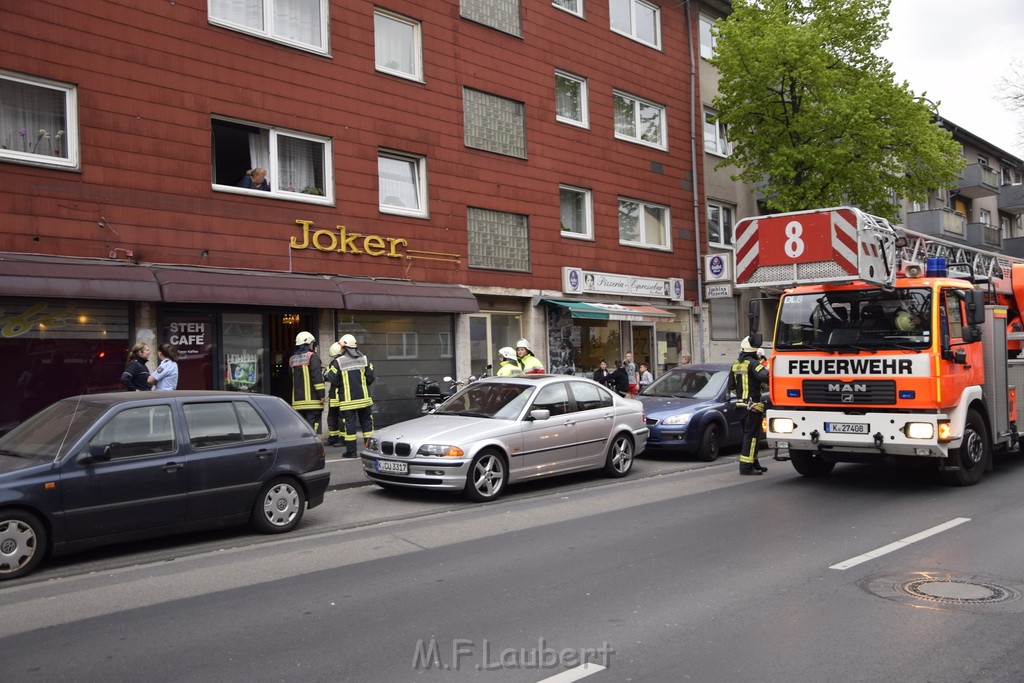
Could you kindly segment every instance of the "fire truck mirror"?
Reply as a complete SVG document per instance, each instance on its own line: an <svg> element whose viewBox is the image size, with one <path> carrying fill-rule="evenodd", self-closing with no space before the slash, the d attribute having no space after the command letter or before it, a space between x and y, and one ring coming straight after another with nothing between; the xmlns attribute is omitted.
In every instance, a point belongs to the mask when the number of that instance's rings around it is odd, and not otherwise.
<svg viewBox="0 0 1024 683"><path fill-rule="evenodd" d="M967 324L973 326L982 325L985 321L984 295L982 291L975 289L963 291L967 316ZM980 331L978 339L980 339Z"/></svg>
<svg viewBox="0 0 1024 683"><path fill-rule="evenodd" d="M748 318L750 330L750 343L755 347L760 347L763 341L761 335L758 331L760 311L760 300L754 299L749 302L748 314Z"/></svg>

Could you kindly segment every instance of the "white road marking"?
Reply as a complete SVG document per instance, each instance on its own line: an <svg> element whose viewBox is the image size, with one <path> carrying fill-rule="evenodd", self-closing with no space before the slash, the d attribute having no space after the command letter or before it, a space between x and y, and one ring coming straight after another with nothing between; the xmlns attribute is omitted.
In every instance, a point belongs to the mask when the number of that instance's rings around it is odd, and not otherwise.
<svg viewBox="0 0 1024 683"><path fill-rule="evenodd" d="M939 533L969 521L972 519L959 517L949 521L869 552L830 566L830 569L844 570L902 548L910 544Z"/></svg>
<svg viewBox="0 0 1024 683"><path fill-rule="evenodd" d="M571 683L604 670L607 667L594 663L586 663L552 676L537 682L539 683Z"/></svg>

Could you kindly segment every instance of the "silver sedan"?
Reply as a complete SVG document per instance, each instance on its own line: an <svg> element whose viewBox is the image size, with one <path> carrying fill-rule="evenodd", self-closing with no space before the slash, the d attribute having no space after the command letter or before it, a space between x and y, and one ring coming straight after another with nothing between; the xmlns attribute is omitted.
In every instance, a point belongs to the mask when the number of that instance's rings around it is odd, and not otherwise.
<svg viewBox="0 0 1024 683"><path fill-rule="evenodd" d="M382 487L407 487L462 492L475 501L488 501L498 496L509 483L592 469L602 469L610 477L625 477L632 468L634 457L645 449L648 431L640 402L622 398L592 380L573 376L553 375L531 375L520 377L485 378L468 385L445 402L432 414L393 425L376 432L361 455L365 476Z"/></svg>

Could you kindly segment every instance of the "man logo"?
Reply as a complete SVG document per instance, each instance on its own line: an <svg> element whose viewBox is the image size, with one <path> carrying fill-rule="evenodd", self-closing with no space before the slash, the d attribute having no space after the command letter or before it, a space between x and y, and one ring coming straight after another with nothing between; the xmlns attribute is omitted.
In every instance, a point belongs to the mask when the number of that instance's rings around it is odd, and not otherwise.
<svg viewBox="0 0 1024 683"><path fill-rule="evenodd" d="M868 389L866 384L860 383L830 383L828 386L828 391L832 392L849 393L867 393Z"/></svg>

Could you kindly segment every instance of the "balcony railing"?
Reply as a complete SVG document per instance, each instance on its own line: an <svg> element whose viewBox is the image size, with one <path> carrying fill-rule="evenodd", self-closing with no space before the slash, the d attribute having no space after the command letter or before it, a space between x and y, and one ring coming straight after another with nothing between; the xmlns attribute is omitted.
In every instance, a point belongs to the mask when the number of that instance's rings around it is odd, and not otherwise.
<svg viewBox="0 0 1024 683"><path fill-rule="evenodd" d="M1016 184L1012 185L1005 185L1000 188L1000 193L998 199L998 209L1007 213L1020 214L1024 214L1024 184Z"/></svg>
<svg viewBox="0 0 1024 683"><path fill-rule="evenodd" d="M1000 182L998 173L990 167L978 163L967 165L963 171L958 185L954 188L956 192L965 197L973 199L997 195L1000 193Z"/></svg>
<svg viewBox="0 0 1024 683"><path fill-rule="evenodd" d="M1002 238L1000 229L996 226L985 223L972 223L966 225L966 237L968 244L990 249L1001 249L1002 245Z"/></svg>
<svg viewBox="0 0 1024 683"><path fill-rule="evenodd" d="M907 213L906 228L913 231L942 238L949 238L959 241L963 241L965 237L965 219L963 215L948 209L944 208Z"/></svg>

